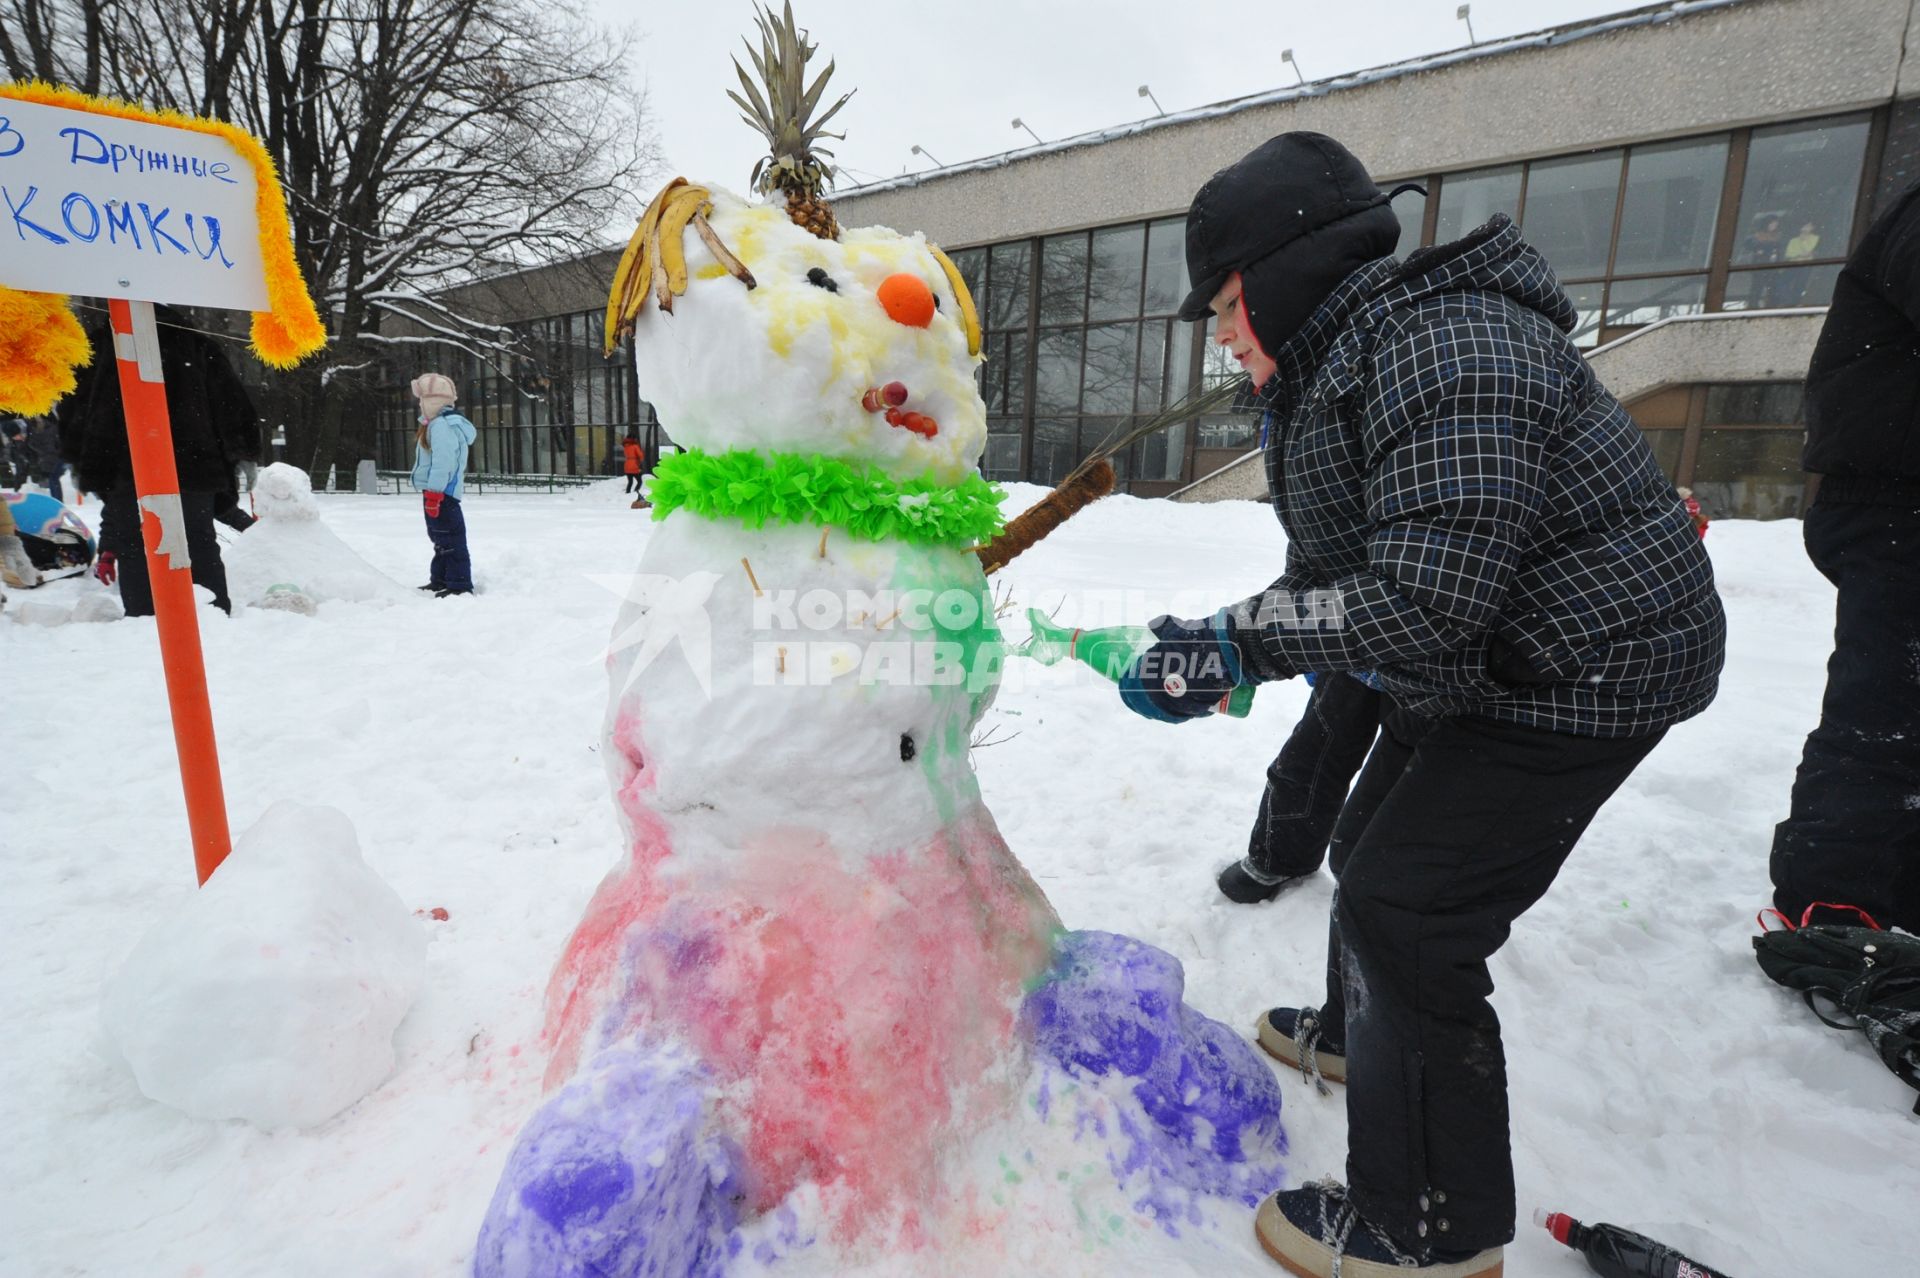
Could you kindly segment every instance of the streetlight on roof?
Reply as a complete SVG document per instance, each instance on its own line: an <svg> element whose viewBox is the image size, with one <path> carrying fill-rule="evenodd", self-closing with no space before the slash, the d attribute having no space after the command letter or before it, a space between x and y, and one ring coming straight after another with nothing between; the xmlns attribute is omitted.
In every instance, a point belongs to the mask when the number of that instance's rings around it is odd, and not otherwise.
<svg viewBox="0 0 1920 1278"><path fill-rule="evenodd" d="M1163 116L1167 114L1147 84L1143 84L1138 87L1137 95L1152 102L1158 115Z"/></svg>
<svg viewBox="0 0 1920 1278"><path fill-rule="evenodd" d="M1305 86L1306 82L1303 74L1295 61L1293 49L1289 48L1282 50L1280 57L1283 62L1293 67L1299 80L1300 86Z"/></svg>
<svg viewBox="0 0 1920 1278"><path fill-rule="evenodd" d="M1471 5L1462 3L1458 7L1456 13L1456 19L1466 23L1469 36L1470 45L1477 44L1477 38L1473 30L1470 17Z"/></svg>
<svg viewBox="0 0 1920 1278"><path fill-rule="evenodd" d="M937 168L946 167L937 158L933 156L918 144L911 146L911 152L916 155L923 156L932 163Z"/></svg>
<svg viewBox="0 0 1920 1278"><path fill-rule="evenodd" d="M1011 126L1016 129L1024 129L1028 134L1034 138L1035 142L1044 145L1044 140L1027 125L1024 122L1021 118L1016 117L1011 121Z"/></svg>

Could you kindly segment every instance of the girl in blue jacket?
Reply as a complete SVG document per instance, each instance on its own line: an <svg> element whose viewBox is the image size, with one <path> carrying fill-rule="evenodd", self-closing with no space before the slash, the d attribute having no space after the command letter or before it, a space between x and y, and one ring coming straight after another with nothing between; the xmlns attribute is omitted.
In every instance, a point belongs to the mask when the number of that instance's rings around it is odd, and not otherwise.
<svg viewBox="0 0 1920 1278"><path fill-rule="evenodd" d="M444 374L426 373L415 378L410 387L419 404L419 426L416 436L416 459L411 478L414 487L422 492L427 529L434 548L429 583L421 587L438 598L470 594L474 590L460 495L469 448L476 436L475 426L452 408L457 396L454 382Z"/></svg>

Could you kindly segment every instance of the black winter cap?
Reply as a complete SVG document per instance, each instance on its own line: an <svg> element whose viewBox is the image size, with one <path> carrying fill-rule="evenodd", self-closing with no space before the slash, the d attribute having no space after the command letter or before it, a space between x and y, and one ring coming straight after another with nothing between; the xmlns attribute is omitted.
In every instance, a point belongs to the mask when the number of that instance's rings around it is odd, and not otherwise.
<svg viewBox="0 0 1920 1278"><path fill-rule="evenodd" d="M1243 270L1295 240L1329 224L1386 203L1389 197L1380 191L1362 163L1340 143L1323 134L1303 131L1277 135L1207 180L1191 202L1186 227L1186 260L1193 287L1177 313L1182 320L1196 321L1209 314L1209 304L1232 273Z"/></svg>

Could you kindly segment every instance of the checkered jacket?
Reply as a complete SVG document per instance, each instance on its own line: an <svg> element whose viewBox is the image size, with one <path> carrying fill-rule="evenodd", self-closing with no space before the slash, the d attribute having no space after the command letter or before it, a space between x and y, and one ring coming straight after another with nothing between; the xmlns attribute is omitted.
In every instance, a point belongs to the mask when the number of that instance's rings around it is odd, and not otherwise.
<svg viewBox="0 0 1920 1278"><path fill-rule="evenodd" d="M1615 738L1647 733L1691 716L1712 701L1724 656L1725 624L1709 561L1680 501L1641 434L1566 337L1576 315L1547 263L1502 215L1461 242L1371 264L1350 275L1279 354L1280 373L1268 383L1265 462L1271 500L1289 538L1286 573L1268 590L1231 610L1250 660L1271 678L1303 671L1355 670L1422 716L1476 715L1580 735Z"/></svg>

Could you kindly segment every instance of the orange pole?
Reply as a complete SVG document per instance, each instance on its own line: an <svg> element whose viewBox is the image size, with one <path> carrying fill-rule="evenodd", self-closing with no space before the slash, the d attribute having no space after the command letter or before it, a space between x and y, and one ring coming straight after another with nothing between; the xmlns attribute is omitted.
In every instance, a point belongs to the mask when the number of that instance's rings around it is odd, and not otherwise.
<svg viewBox="0 0 1920 1278"><path fill-rule="evenodd" d="M231 843L204 667L154 311L152 302L110 299L110 317L169 702L199 884L204 884L230 851Z"/></svg>

